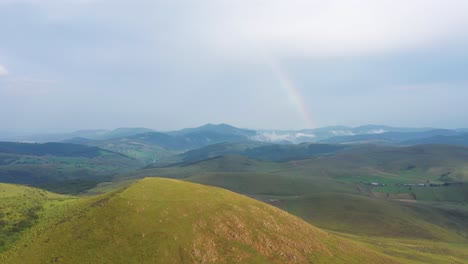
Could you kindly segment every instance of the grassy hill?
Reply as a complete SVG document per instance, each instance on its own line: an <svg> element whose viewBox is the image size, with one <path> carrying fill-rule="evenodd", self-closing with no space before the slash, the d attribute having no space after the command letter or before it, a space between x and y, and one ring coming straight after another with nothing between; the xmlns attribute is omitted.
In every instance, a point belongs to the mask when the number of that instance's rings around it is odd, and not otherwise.
<svg viewBox="0 0 468 264"><path fill-rule="evenodd" d="M30 263L280 263L400 263L397 259L391 258L361 245L336 236L312 226L297 218L276 208L246 197L221 189L168 179L146 178L124 189L101 196L81 199L73 203L74 209L69 210L61 217L51 218L34 226L11 248L0 256L3 263L24 263L25 258Z"/></svg>

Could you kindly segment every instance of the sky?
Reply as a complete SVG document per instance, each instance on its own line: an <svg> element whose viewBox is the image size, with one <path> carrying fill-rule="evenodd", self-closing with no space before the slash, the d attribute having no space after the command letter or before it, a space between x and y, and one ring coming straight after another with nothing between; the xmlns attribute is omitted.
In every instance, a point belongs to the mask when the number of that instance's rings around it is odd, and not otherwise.
<svg viewBox="0 0 468 264"><path fill-rule="evenodd" d="M0 131L61 132L82 129L107 129L121 127L146 127L159 130L170 130L210 123L227 123L240 127L258 129L299 129L338 125L382 124L395 126L459 128L468 126L468 15L468 0L163 0L0 0Z"/></svg>

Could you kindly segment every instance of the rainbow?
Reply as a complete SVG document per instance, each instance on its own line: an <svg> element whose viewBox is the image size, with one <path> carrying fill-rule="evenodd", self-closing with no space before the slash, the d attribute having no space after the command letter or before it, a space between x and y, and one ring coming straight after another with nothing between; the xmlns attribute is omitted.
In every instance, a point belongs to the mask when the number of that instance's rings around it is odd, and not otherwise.
<svg viewBox="0 0 468 264"><path fill-rule="evenodd" d="M303 96L300 91L294 83L289 77L285 69L281 66L279 62L270 55L267 60L270 67L273 73L280 83L281 88L285 91L291 103L299 114L303 120L306 127L311 129L315 127L313 119L309 111L309 109Z"/></svg>

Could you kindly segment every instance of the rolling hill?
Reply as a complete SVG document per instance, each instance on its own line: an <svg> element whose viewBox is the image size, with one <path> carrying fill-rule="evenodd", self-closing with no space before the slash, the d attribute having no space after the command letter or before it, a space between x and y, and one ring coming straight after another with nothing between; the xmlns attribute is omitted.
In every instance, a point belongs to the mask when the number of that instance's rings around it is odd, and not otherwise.
<svg viewBox="0 0 468 264"><path fill-rule="evenodd" d="M180 161L180 157L176 157L173 155L219 143L224 143L243 142L250 141L250 137L255 134L255 131L236 128L225 124L214 125L210 124L195 128L190 128L166 133L158 132L151 132L138 134L125 137L120 137L104 140L92 140L74 139L74 142L82 143L91 146L95 146L120 153L136 159L146 164L150 164L154 163L163 164L172 163Z"/></svg>
<svg viewBox="0 0 468 264"><path fill-rule="evenodd" d="M449 242L468 240L468 227L465 220L468 216L466 205L468 201L467 171L468 149L463 147L437 145L398 147L364 145L359 147L347 149L333 154L285 162L263 161L239 155L227 155L173 167L147 168L125 175L126 178L156 175L221 187L256 198L286 210L318 226L332 230L359 235L415 239L433 239ZM428 184L428 182L437 187L415 186L419 184ZM441 186L452 182L456 185ZM374 181L379 186L371 186ZM414 186L403 186L410 183Z"/></svg>
<svg viewBox="0 0 468 264"><path fill-rule="evenodd" d="M422 138L405 141L402 143L408 145L431 144L440 144L453 145L464 146L468 146L468 133L465 132L461 134L451 135L440 135L434 136L427 138Z"/></svg>
<svg viewBox="0 0 468 264"><path fill-rule="evenodd" d="M353 146L312 143L290 144L276 144L252 141L247 141L245 142L226 142L213 144L208 146L192 150L179 154L167 157L148 165L147 168L180 165L185 165L196 162L225 155L229 155L236 154L260 160L277 162L284 161L297 160L310 158L318 156L329 155L346 149Z"/></svg>
<svg viewBox="0 0 468 264"><path fill-rule="evenodd" d="M246 197L221 189L168 179L146 178L122 190L97 197L79 199L72 204L68 210L62 210L63 216L50 217L45 221L39 217L39 222L21 237L19 241L0 256L3 263L24 263L25 258L30 263L209 263L401 263L396 259L382 254L346 239L338 237L308 224L298 218L276 208Z"/></svg>

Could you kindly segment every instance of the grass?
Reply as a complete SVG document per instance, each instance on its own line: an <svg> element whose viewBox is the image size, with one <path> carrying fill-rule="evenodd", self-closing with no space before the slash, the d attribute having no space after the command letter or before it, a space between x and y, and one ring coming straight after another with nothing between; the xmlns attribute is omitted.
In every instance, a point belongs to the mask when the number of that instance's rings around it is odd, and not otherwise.
<svg viewBox="0 0 468 264"><path fill-rule="evenodd" d="M440 166L449 158L439 155L446 155L449 148L445 146L429 146L425 148L406 148L372 147L358 148L327 156L316 157L311 159L279 163L257 160L237 155L229 155L181 166L158 168L150 168L139 171L138 175L158 175L225 188L267 202L298 216L313 224L326 229L365 236L383 236L381 237L439 240L449 242L467 240L468 227L464 222L468 215L465 205L468 201L466 185L444 187L394 187L395 183L426 183L428 178L430 183L439 183L439 173L446 170ZM462 171L466 164L459 159L464 158L466 149L455 147L447 164L452 171ZM386 183L386 187L370 187L367 182ZM462 205L453 210L452 205ZM399 201L399 200L412 201L413 203Z"/></svg>
<svg viewBox="0 0 468 264"><path fill-rule="evenodd" d="M0 257L6 263L24 263L25 258L31 263L165 263L335 263L400 263L394 259L346 239L336 236L312 226L298 218L276 208L257 201L222 189L168 179L147 178L121 190L100 196L80 199L71 204L73 209L61 210L64 216L52 218L31 228L14 247Z"/></svg>
<svg viewBox="0 0 468 264"><path fill-rule="evenodd" d="M468 243L451 243L435 241L416 239L389 238L375 237L359 236L339 233L335 233L336 235L348 238L360 242L364 245L382 253L392 256L401 261L406 263L421 264L459 264L468 263Z"/></svg>
<svg viewBox="0 0 468 264"><path fill-rule="evenodd" d="M146 212L149 206L145 199L134 198L144 194L148 197L170 197L165 208L182 215L187 211L202 212L197 217L205 217L227 209L219 201L217 209L209 207L217 198L205 193L193 194L192 187L166 186L162 182L160 187L168 188L167 192L156 186L151 187L154 193L147 193L141 186L141 181L134 185L134 181L140 177L155 175L225 188L271 204L287 211L321 228L336 232L341 236L354 240L405 263L464 263L468 244L468 194L467 185L443 187L396 187L395 183L441 183L468 180L467 162L468 152L466 148L442 146L422 146L403 148L372 146L363 146L344 150L335 154L285 162L261 161L239 155L216 156L206 160L187 163L178 166L152 167L119 176L117 181L101 183L89 191L88 195L111 192L103 196L79 199L79 206L70 206L86 221L93 221L104 226L97 231L92 228L82 229L74 226L87 223L73 217L65 222L72 228L78 228L77 235L91 231L89 238L103 237L97 245L84 244L76 246L81 250L89 247L112 248L105 239L119 245L126 245L129 254L131 244L140 245L138 241L133 241L129 234L123 234L124 240L117 239L121 235L113 236L110 232L118 233L117 227L103 221L109 217L121 225L137 228L137 224L118 216L126 213L125 201L136 204ZM160 244L162 253L178 257L179 262L194 260L191 255L195 238L190 236L194 231L181 222L178 228L169 225L155 226L145 220L138 224L156 229L162 240L154 240L150 243ZM215 239L211 236L203 237L204 241L214 241L216 251L206 248L198 250L206 255L205 262L215 262L212 256L223 256L222 262L236 262L239 257L238 253L253 263L272 261L269 257L258 253L264 250L245 243L252 240ZM256 212L237 211L250 203L242 203L228 210L236 211L230 215L243 216L244 226L261 229L255 218ZM91 204L104 197L109 197L109 203L103 203L103 207L113 205L100 220L92 220L99 212ZM173 245L166 245L164 241L173 239L172 233L187 234L177 252ZM329 250L337 250L337 244L345 243L338 238L332 241L319 239ZM327 263L325 255L310 256L309 260ZM226 216L218 218L236 228L237 224L230 221L226 210ZM386 187L370 187L367 182L386 183ZM151 250L142 245L143 251L138 253L146 257ZM354 261L348 254L341 262ZM100 258L89 258L85 261L106 261ZM132 196L122 197L129 190L134 190ZM158 256L169 263L177 260ZM37 241L37 236L31 236L26 241ZM160 215L147 215L153 219L159 219ZM39 236L45 232L33 231ZM27 230L35 230L37 224ZM140 255L132 255L137 261ZM141 239L142 233L134 234ZM78 239L73 235L68 239ZM341 261L336 257L335 264ZM203 229L204 234L211 231ZM127 188L121 192L117 191L122 188ZM206 222L211 227L213 222ZM66 228L62 234L66 236Z"/></svg>
<svg viewBox="0 0 468 264"><path fill-rule="evenodd" d="M4 251L10 247L15 241L19 239L24 231L37 224L41 217L47 209L56 206L73 199L72 197L52 193L39 189L26 187L18 185L6 184L0 184L0 252Z"/></svg>
<svg viewBox="0 0 468 264"><path fill-rule="evenodd" d="M302 196L292 199L276 199L275 205L320 227L331 230L359 235L400 238L415 238L446 241L466 241L468 225L463 223L468 215L468 210L459 210L447 211L436 208L429 205L411 204L359 196L357 195L334 193L320 193L306 196Z"/></svg>

